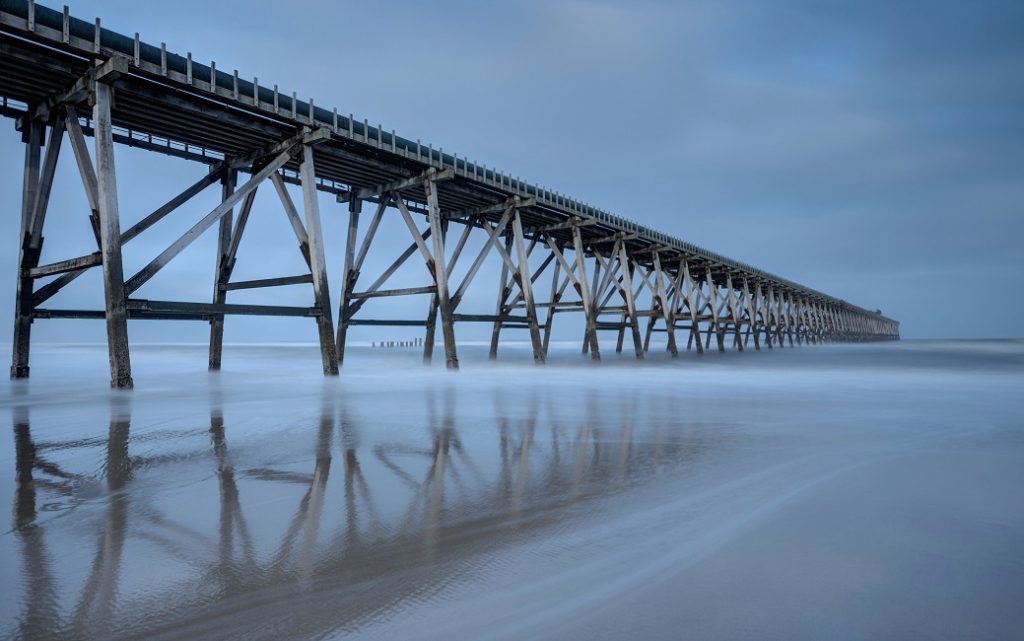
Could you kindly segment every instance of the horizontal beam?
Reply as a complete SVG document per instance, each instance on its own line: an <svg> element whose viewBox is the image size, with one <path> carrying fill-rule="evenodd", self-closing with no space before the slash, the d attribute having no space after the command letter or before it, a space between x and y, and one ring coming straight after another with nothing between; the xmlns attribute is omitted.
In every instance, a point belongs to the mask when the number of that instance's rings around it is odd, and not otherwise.
<svg viewBox="0 0 1024 641"><path fill-rule="evenodd" d="M52 275L75 271L86 268L101 265L102 263L102 256L98 251L94 253L78 257L52 263L29 269L27 274L31 278L40 278Z"/></svg>
<svg viewBox="0 0 1024 641"><path fill-rule="evenodd" d="M260 288L312 283L312 274L305 274L294 276L251 280L231 282L224 285L223 290L228 291L246 289Z"/></svg>
<svg viewBox="0 0 1024 641"><path fill-rule="evenodd" d="M156 301L140 299L128 299L127 304L128 310L163 313L168 314L204 314L210 316L233 315L284 316L315 317L320 315L320 309L313 307L300 307L257 305L237 304L222 304L168 301Z"/></svg>
<svg viewBox="0 0 1024 641"><path fill-rule="evenodd" d="M398 192L412 187L416 187L429 180L437 182L454 178L454 169L448 168L441 170L432 167L415 176L372 187L361 188L355 191L355 199L364 200L389 192ZM338 202L348 202L352 196L352 192L345 192L337 196Z"/></svg>
<svg viewBox="0 0 1024 641"><path fill-rule="evenodd" d="M492 204L445 214L444 218L451 220L456 220L497 213L501 213L510 208L524 208L536 206L536 198L532 197L525 198L518 196L514 196L499 203Z"/></svg>
<svg viewBox="0 0 1024 641"><path fill-rule="evenodd" d="M384 297L425 294L432 294L436 292L436 286L425 286L423 287L405 288L359 292L355 292L349 295L351 299L363 299L379 297Z"/></svg>
<svg viewBox="0 0 1024 641"><path fill-rule="evenodd" d="M527 322L528 318L524 316L498 315L474 314L453 314L453 320L459 322Z"/></svg>
<svg viewBox="0 0 1024 641"><path fill-rule="evenodd" d="M396 326L425 327L427 321L417 320L386 319L349 319L346 323L351 326Z"/></svg>

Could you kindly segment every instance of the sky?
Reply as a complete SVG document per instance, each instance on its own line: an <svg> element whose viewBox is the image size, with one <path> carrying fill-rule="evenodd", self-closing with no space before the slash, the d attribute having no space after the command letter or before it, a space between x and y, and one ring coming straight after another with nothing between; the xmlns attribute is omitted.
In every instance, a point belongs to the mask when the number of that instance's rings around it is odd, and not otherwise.
<svg viewBox="0 0 1024 641"><path fill-rule="evenodd" d="M101 16L104 26L208 61L331 107L480 162L897 319L904 338L988 338L1024 336L1024 6L1021 2L526 2L520 3L379 1L354 3L140 2L76 0L70 12L84 19ZM118 184L123 227L155 208L205 172L199 164L118 148ZM239 256L238 279L298 274L303 266L272 193L264 189ZM43 263L91 251L83 194L69 149L64 147L50 211ZM12 277L8 295L0 297L0 318L12 318L23 151L11 120L0 123L0 205L6 210L0 270ZM214 232L210 232L138 293L145 297L209 301L213 286ZM213 189L126 247L126 273L133 273L216 204ZM306 319L228 319L227 341L315 341L315 326ZM321 200L334 302L343 260L345 208L324 196ZM132 340L203 340L209 331L203 323L138 322L129 325ZM38 321L34 340L102 340L101 322ZM391 218L366 267L382 269L408 242L408 233ZM100 280L90 273L51 306L102 308ZM493 314L497 265L481 272L465 306ZM242 293L232 301L308 304L308 291ZM425 316L426 299L391 302L395 316ZM397 286L426 284L422 263L400 273ZM575 323L558 321L554 338L579 338ZM487 328L458 325L459 338L482 338ZM355 339L405 338L373 329L355 335Z"/></svg>

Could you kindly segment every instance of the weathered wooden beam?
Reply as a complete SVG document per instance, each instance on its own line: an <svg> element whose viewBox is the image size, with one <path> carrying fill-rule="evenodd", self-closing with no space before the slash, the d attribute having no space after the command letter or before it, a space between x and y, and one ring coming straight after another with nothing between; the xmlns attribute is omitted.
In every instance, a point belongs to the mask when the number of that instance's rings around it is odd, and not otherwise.
<svg viewBox="0 0 1024 641"><path fill-rule="evenodd" d="M413 254L417 251L418 244L414 242L407 247L372 284L368 287L366 291L375 291L380 288L395 271ZM351 304L348 317L351 319L354 314L358 311L365 302L365 300L358 300ZM432 231L428 228L419 236L423 240L429 238Z"/></svg>
<svg viewBox="0 0 1024 641"><path fill-rule="evenodd" d="M504 323L511 322L520 322L527 323L529 319L525 316L517 316L506 314L499 315L489 314L453 314L453 320L461 322L500 322Z"/></svg>
<svg viewBox="0 0 1024 641"><path fill-rule="evenodd" d="M347 339L347 332L349 315L349 306L354 288L359 275L359 268L356 264L355 249L358 233L359 219L361 211L361 201L353 199L348 202L348 212L349 216L344 259L344 266L339 304L338 321L336 339L336 350L339 367L343 366ZM381 199L375 215L371 220L371 226L364 241L364 246L367 250L378 225L383 212L387 205L388 197ZM358 261L361 266L363 255Z"/></svg>
<svg viewBox="0 0 1024 641"><path fill-rule="evenodd" d="M208 173L174 197L122 233L122 244L128 242L162 219L209 186L221 179L224 174L225 168L223 164L213 165Z"/></svg>
<svg viewBox="0 0 1024 641"><path fill-rule="evenodd" d="M98 217L103 263L103 274L108 346L112 387L123 389L133 388L127 330L126 299L128 291L124 283L123 274L120 229L111 117L112 91L108 85L97 82L94 86L95 102L93 113L95 132L94 138L96 163Z"/></svg>
<svg viewBox="0 0 1024 641"><path fill-rule="evenodd" d="M311 284L313 280L312 274L303 274L301 275L282 277L230 282L224 285L224 289L229 291L258 288L262 288L303 284Z"/></svg>
<svg viewBox="0 0 1024 641"><path fill-rule="evenodd" d="M573 228L590 226L598 224L598 220L589 219L573 219L566 222L525 228L525 232L528 234L542 233L547 234L555 231L568 230Z"/></svg>
<svg viewBox="0 0 1024 641"><path fill-rule="evenodd" d="M306 143L302 148L302 155L299 172L302 184L306 229L309 241L310 267L313 279L314 300L321 313L316 317L319 333L323 370L325 375L338 375L339 372L326 263L324 244L316 184L314 152L314 145Z"/></svg>
<svg viewBox="0 0 1024 641"><path fill-rule="evenodd" d="M282 207L299 244L300 251L303 256L306 263L310 266L309 247L309 239L306 231L293 200L288 192L282 176L278 172L270 173L270 178L282 204Z"/></svg>
<svg viewBox="0 0 1024 641"><path fill-rule="evenodd" d="M444 238L440 208L438 200L438 184L432 179L423 183L429 210L428 220L432 231L433 251L433 269L437 290L436 294L438 306L438 312L441 322L447 369L459 369L459 364L452 315L454 311L449 297L448 286L448 275L446 265Z"/></svg>
<svg viewBox="0 0 1024 641"><path fill-rule="evenodd" d="M593 301L586 277L586 271L584 247L579 226L573 226L572 229L575 258L578 270L577 277L580 291L579 292L584 304L584 312L586 316L586 332L588 346L593 360L600 360L599 346L596 327L596 311L593 305ZM548 244L554 248L553 243Z"/></svg>
<svg viewBox="0 0 1024 641"><path fill-rule="evenodd" d="M35 267L28 270L28 276L34 279L67 272L74 271L102 264L102 256L99 251L94 253Z"/></svg>
<svg viewBox="0 0 1024 641"><path fill-rule="evenodd" d="M501 270L495 316L499 318L504 315L508 278L511 270L508 263L503 261ZM494 361L497 357L497 353L502 325L501 320L495 320L492 329L492 333L489 351L489 359ZM506 247L511 248L512 236L506 236ZM496 236L488 238L488 241L497 247ZM507 224L507 220L503 221Z"/></svg>
<svg viewBox="0 0 1024 641"><path fill-rule="evenodd" d="M460 284L451 298L453 307L457 307L461 301L465 292L475 276L491 248L496 242L496 238L503 232L512 216L513 208L506 209L502 217L494 227L491 227L489 223L484 222L483 225L487 232L487 239ZM507 269L507 266L503 265L503 269Z"/></svg>
<svg viewBox="0 0 1024 641"><path fill-rule="evenodd" d="M34 304L32 289L33 283L26 270L38 263L38 252L32 252L30 240L33 214L39 186L41 151L41 145L43 134L43 124L34 120L27 124L25 133L26 137L23 176L20 232L18 237L19 245L19 268L16 283L16 292L14 330L10 375L11 379L28 378L30 370L29 362L30 352L31 328Z"/></svg>
<svg viewBox="0 0 1024 641"><path fill-rule="evenodd" d="M224 286L230 278L229 255L232 239L233 217L233 209L228 209L219 221L217 248L215 259L213 304L224 304L226 300L226 290ZM208 371L219 371L222 363L222 356L224 321L223 316L216 316L210 319L210 335L208 355ZM235 186L237 175L236 170L229 170L222 176L222 201L230 198ZM254 189L247 196L255 193Z"/></svg>
<svg viewBox="0 0 1024 641"><path fill-rule="evenodd" d="M353 326L395 326L424 327L427 321L421 320L398 320L376 319L353 319L349 319L349 324Z"/></svg>
<svg viewBox="0 0 1024 641"><path fill-rule="evenodd" d="M454 178L454 169L448 168L441 170L431 167L418 175L371 187L361 188L354 191L355 199L364 200L389 192L397 192L422 185L429 181L438 182ZM346 202L353 197L353 192L347 192L338 195L337 202Z"/></svg>
<svg viewBox="0 0 1024 641"><path fill-rule="evenodd" d="M517 209L512 220L514 241L518 262L518 282L526 308L526 316L531 338L534 360L536 364L543 364L545 359L543 347L532 290L532 280L530 275L527 254L524 244L524 237L520 214Z"/></svg>
<svg viewBox="0 0 1024 641"><path fill-rule="evenodd" d="M445 218L452 220L469 219L486 215L505 212L510 208L520 208L531 207L536 204L536 199L533 197L524 198L519 196L514 196L498 203L462 210L454 213L446 214Z"/></svg>
<svg viewBox="0 0 1024 641"><path fill-rule="evenodd" d="M354 292L349 295L353 299L364 299L382 297L388 297L427 294L432 294L436 292L436 286L426 286L422 287L417 287L370 291L364 292Z"/></svg>
<svg viewBox="0 0 1024 641"><path fill-rule="evenodd" d="M172 259L182 251L207 229L233 208L235 204L291 159L291 149L281 153L262 169L254 174L243 186L233 192L230 197L225 200L202 219L126 282L124 286L126 292L131 293L135 291L150 279Z"/></svg>

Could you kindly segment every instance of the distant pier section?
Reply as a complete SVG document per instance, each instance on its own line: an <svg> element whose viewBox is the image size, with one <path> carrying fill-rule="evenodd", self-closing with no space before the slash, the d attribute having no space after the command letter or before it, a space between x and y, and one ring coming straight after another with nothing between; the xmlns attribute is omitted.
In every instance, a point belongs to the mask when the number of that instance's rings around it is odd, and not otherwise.
<svg viewBox="0 0 1024 641"><path fill-rule="evenodd" d="M104 29L100 19L86 20L26 0L0 0L0 113L14 121L25 146L11 377L28 377L32 324L39 319L96 319L106 323L112 387L133 387L127 320L192 320L210 324L209 369L221 367L224 322L232 314L308 317L316 326L324 374L335 375L343 363L349 327L362 326L421 327L424 361L431 361L439 327L446 366L458 369L457 324L483 323L491 328L490 356L496 357L501 333L518 329L528 334L535 362L544 363L555 315L582 314L582 350L597 361L610 344L643 359L655 334L672 357L685 350L768 348L827 342L898 340L899 324L895 320L716 253L483 164L322 105L273 84L166 50L166 46ZM121 225L114 150L116 143L206 165L209 172L130 226ZM282 242L279 251L299 252L307 269L302 273L254 280L233 279L234 266L258 188L274 194L294 233L294 246ZM44 264L40 259L47 225L62 225L78 212L47 212L59 154L73 154L84 190L84 229L96 251ZM204 232L218 236L209 303L145 299L143 286ZM160 220L177 212L195 223L184 235L164 237L161 252L131 269L122 261L122 247L143 233L161 238ZM93 309L55 307L51 299L82 273L101 270L104 294ZM312 295L309 306L231 303L231 291L306 286ZM324 191L332 196L331 214L348 218L344 255L327 256L322 233L320 197ZM419 318L382 318L372 315L374 298L415 295L424 301ZM423 263L423 286L389 289L388 279L409 260ZM400 246L375 238L383 217L397 217L410 233ZM487 310L466 310L461 303L472 285L495 291L495 304ZM178 211L207 189L220 190L219 204L198 214ZM390 253L393 259L381 274L363 273L369 251ZM475 278L486 260L501 269L499 282L478 282ZM328 284L327 260L343 264L341 283ZM483 249L464 252L470 235L483 239Z"/></svg>

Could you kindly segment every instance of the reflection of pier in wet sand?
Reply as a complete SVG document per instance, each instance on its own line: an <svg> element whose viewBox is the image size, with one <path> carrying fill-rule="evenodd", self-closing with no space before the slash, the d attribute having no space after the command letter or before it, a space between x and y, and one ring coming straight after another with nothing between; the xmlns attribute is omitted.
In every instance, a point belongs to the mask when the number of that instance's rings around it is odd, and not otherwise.
<svg viewBox="0 0 1024 641"><path fill-rule="evenodd" d="M323 393L312 451L274 463L251 464L251 448L238 455L232 450L231 405L222 403L218 390L211 391L207 445L181 454L175 448L199 442L199 430L163 433L147 430L142 438L131 436L131 405L125 397L112 396L108 439L36 441L27 405L13 408L17 469L13 529L20 543L24 579L19 638L184 638L229 629L244 636L314 635L335 629L353 629L407 600L419 601L487 565L489 552L543 535L546 529L586 518L599 501L652 479L660 470L677 468L716 444L712 432L666 428L625 403L589 397L579 415L560 415L558 404L538 391L521 403L494 392L495 426L456 415L453 388L449 385L403 401L407 405L422 401L423 431L370 442L358 410L343 397ZM100 471L71 471L83 450L105 448ZM152 500L152 485L182 474L181 496ZM88 569L60 562L50 554L72 546L91 559ZM56 514L47 519L46 510L70 509L77 525L71 535ZM151 588L144 584L152 572L164 577Z"/></svg>

